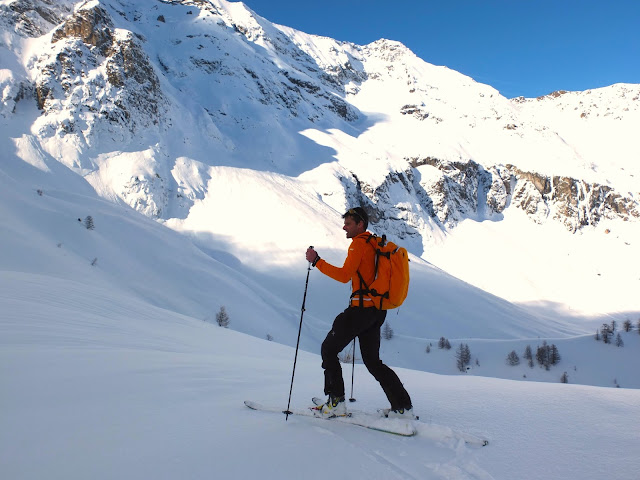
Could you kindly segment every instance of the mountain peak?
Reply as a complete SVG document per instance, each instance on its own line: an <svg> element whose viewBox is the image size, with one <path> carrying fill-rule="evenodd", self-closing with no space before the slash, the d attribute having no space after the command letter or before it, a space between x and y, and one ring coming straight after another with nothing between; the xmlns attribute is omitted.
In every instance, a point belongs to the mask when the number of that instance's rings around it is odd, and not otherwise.
<svg viewBox="0 0 640 480"><path fill-rule="evenodd" d="M640 86L624 84L581 92L555 92L542 98L507 100L491 87L452 70L426 63L400 42L382 38L364 47L308 34L269 22L238 2L185 0L150 3L142 1L42 2L28 1L2 3L4 32L9 36L32 35L27 55L18 41L6 45L5 57L16 67L0 78L3 119L12 122L13 135L27 135L48 154L88 180L105 197L116 198L147 215L167 221L188 218L191 207L209 195L210 168L222 167L243 168L297 177L303 174L317 189L317 199L338 211L355 202L368 206L379 227L410 243L412 251L420 256L429 240L453 229L466 219L500 221L509 209L518 209L538 224L557 222L573 233L608 219L632 222L639 220L638 187L640 147L637 138ZM32 104L40 109L35 117L21 114Z"/></svg>

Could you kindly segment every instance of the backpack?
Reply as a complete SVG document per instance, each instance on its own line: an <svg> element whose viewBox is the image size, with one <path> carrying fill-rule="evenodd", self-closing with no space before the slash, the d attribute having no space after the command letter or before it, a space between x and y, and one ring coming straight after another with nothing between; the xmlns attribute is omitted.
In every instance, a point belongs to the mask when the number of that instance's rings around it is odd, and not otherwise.
<svg viewBox="0 0 640 480"><path fill-rule="evenodd" d="M403 303L407 296L409 284L409 257L406 249L386 240L386 235L379 237L372 234L367 238L367 242L371 244L376 252L375 278L371 285L367 286L359 272L357 272L361 283L361 289L351 296L366 294L370 295L374 300L376 308L380 310L387 310L399 307Z"/></svg>

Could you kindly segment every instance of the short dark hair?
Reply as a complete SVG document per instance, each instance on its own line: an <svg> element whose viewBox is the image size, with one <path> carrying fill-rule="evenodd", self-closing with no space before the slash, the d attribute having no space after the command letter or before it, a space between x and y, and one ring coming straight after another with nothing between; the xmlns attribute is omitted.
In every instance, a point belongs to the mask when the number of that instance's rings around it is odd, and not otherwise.
<svg viewBox="0 0 640 480"><path fill-rule="evenodd" d="M341 217L343 218L350 217L357 223L361 222L360 221L364 222L365 231L368 227L368 216L365 210L361 207L355 207L350 209Z"/></svg>

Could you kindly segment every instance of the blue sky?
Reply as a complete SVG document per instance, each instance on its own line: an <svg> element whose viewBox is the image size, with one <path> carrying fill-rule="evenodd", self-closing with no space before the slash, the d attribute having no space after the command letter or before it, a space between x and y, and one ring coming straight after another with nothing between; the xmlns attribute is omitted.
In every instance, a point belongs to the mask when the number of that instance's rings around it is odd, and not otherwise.
<svg viewBox="0 0 640 480"><path fill-rule="evenodd" d="M245 0L245 4L267 20L306 32L364 45L381 38L400 41L428 63L446 66L492 86L509 98L518 96L535 97L557 90L584 90L606 86L616 83L640 83L640 0L352 0Z"/></svg>

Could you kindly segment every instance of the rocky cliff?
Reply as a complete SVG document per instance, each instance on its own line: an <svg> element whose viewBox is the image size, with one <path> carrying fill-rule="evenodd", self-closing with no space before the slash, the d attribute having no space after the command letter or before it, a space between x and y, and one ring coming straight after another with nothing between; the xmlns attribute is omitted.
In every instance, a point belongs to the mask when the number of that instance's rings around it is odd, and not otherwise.
<svg viewBox="0 0 640 480"><path fill-rule="evenodd" d="M346 205L356 202L367 204L375 224L393 229L399 237L418 238L425 233L425 220L449 229L465 218L496 219L508 208L523 209L534 222L559 221L573 232L606 218L637 222L640 217L639 190L620 186L598 171L593 150L598 146L597 132L619 126L620 140L614 156L623 166L637 164L637 142L626 134L639 117L640 85L627 85L591 92L560 92L537 99L504 99L492 88L443 67L430 66L399 43L386 40L360 46L305 34L272 24L238 3L191 0L176 1L94 0L86 2L39 0L14 0L0 4L4 34L1 114L5 118L16 118L22 104L34 103L40 112L24 133L35 137L44 151L85 177L105 196L119 199L152 218L185 217L193 203L206 195L207 167L219 165L274 171L294 176L328 162L373 151L370 162L356 166L345 161L340 184ZM308 131L346 135L350 140L324 145L309 138ZM386 173L373 182L365 173L372 167Z"/></svg>

